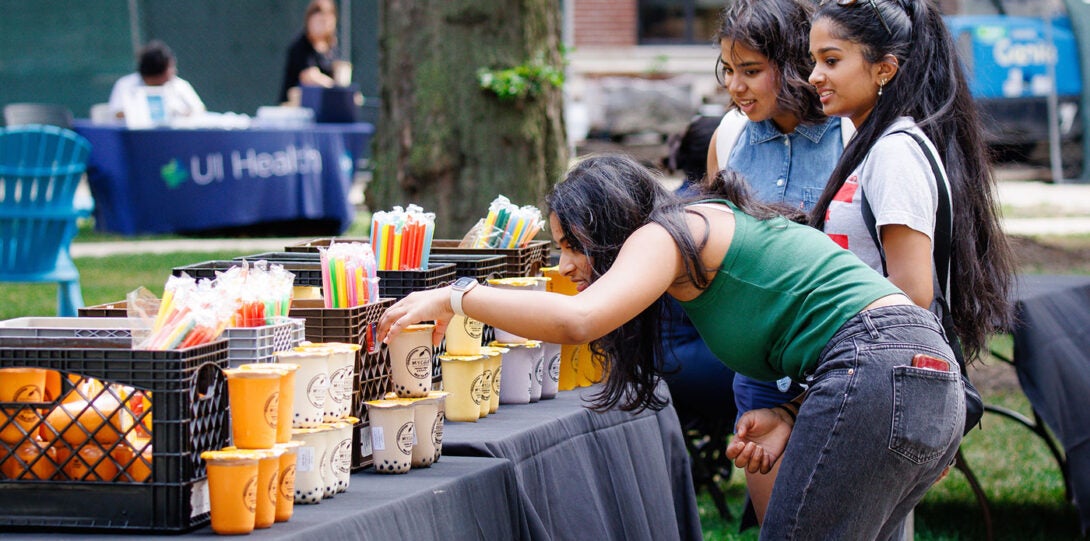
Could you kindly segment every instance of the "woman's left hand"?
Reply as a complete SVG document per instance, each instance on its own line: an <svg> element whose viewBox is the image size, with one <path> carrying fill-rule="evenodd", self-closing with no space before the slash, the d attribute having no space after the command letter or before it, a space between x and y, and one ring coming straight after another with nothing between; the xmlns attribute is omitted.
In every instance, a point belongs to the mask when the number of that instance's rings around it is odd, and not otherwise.
<svg viewBox="0 0 1090 541"><path fill-rule="evenodd" d="M433 333L433 345L438 345L445 334L445 330L454 313L450 306L450 286L423 291L413 292L387 309L378 323L378 336L386 343L408 326L417 323L435 321L435 326Z"/></svg>
<svg viewBox="0 0 1090 541"><path fill-rule="evenodd" d="M735 434L726 451L727 458L733 461L736 466L751 473L767 474L782 455L792 430L792 424L774 409L754 409L743 414L736 425Z"/></svg>

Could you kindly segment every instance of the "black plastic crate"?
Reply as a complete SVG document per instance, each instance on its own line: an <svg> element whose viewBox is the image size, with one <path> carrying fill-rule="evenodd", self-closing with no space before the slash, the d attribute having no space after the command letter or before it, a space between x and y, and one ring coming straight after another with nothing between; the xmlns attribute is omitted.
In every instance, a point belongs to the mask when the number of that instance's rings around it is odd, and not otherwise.
<svg viewBox="0 0 1090 541"><path fill-rule="evenodd" d="M294 274L294 286L301 286L322 287L321 264L317 261L275 261L269 260L270 263L276 263L282 265L284 269ZM239 260L219 260L207 261L175 268L171 271L173 275L180 276L185 273L194 278L216 279L217 272L223 272L232 267L241 266L241 259ZM247 258L250 262L257 261Z"/></svg>
<svg viewBox="0 0 1090 541"><path fill-rule="evenodd" d="M303 318L305 322L305 338L312 342L342 342L362 345L356 356L351 415L360 419L354 433L352 470L357 471L370 465L372 461L371 453L361 454L360 426L367 426L367 412L364 402L381 398L387 387L390 373L389 361L373 334L373 327L386 309L393 303L393 299L381 299L375 303L349 308L325 308L322 300L295 300L289 313L291 318Z"/></svg>
<svg viewBox="0 0 1090 541"><path fill-rule="evenodd" d="M509 249L485 248L467 248L458 246L461 241L450 239L434 239L431 251L433 257L440 254L466 254L489 255L502 255L507 259L503 277L514 277L537 276L541 268L548 265L549 251L549 241L541 240L530 241L526 247Z"/></svg>
<svg viewBox="0 0 1090 541"><path fill-rule="evenodd" d="M536 276L541 268L549 266L549 240L531 240L526 247L509 249L459 247L460 241L453 239L433 239L429 261L438 261L437 256L448 254L460 255L493 256L499 255L506 259L502 277ZM356 242L369 243L371 239L349 238L331 238L327 237L314 239L285 247L285 251L295 253L317 253L319 247L328 247L331 242Z"/></svg>
<svg viewBox="0 0 1090 541"><path fill-rule="evenodd" d="M488 279L501 278L505 275L507 258L501 255L432 253L429 257L429 261L439 263L453 263L455 267L455 273L457 277L467 276L476 278L479 282L483 282Z"/></svg>
<svg viewBox="0 0 1090 541"><path fill-rule="evenodd" d="M455 264L451 263L445 263L429 262L427 270L378 270L380 296L384 298L392 298L398 301L413 292L426 290L451 284L457 277Z"/></svg>
<svg viewBox="0 0 1090 541"><path fill-rule="evenodd" d="M72 374L98 379L107 387L98 394L109 393L109 385L122 384L151 394L151 410L134 414L135 424L124 432L127 436L150 413L152 454L149 479L141 483L121 477L113 481L36 480L0 479L0 529L8 531L72 531L185 532L208 524L210 516L206 470L199 453L227 446L230 437L227 386L222 370L228 366L226 340L182 350L156 351L135 350L117 339L5 338L0 349L0 367L37 367L61 372L64 385L59 400L41 409L49 409L74 390L66 375ZM110 451L121 442L92 444ZM75 459L74 450L59 465Z"/></svg>

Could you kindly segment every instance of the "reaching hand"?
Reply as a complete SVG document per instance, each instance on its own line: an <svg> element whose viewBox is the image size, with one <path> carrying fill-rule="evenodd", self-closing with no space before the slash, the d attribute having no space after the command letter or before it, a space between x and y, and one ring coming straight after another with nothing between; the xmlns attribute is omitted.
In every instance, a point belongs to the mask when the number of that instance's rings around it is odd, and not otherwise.
<svg viewBox="0 0 1090 541"><path fill-rule="evenodd" d="M378 325L378 334L383 343L387 343L407 326L426 321L435 321L432 339L433 345L438 346L444 336L448 323L454 314L450 306L450 286L423 291L414 292L389 307L381 318Z"/></svg>
<svg viewBox="0 0 1090 541"><path fill-rule="evenodd" d="M756 409L743 414L736 426L735 435L726 450L727 456L738 467L752 473L768 473L777 460L782 456L793 427L791 420L785 415L774 409Z"/></svg>

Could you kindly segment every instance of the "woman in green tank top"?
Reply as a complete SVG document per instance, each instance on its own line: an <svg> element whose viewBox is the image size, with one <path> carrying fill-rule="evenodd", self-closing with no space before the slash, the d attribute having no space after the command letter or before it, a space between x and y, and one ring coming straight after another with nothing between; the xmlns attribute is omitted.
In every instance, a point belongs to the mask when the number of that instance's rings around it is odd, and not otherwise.
<svg viewBox="0 0 1090 541"><path fill-rule="evenodd" d="M661 370L661 306L667 294L680 302L712 351L732 370L769 381L786 376L810 385L804 400L755 411L740 420L727 453L739 467L766 473L779 460L780 468L761 538L888 538L899 532L905 516L952 460L960 441L964 412L961 382L949 345L934 315L914 305L896 287L818 231L785 219L777 209L751 200L742 181L724 172L715 199L681 200L663 188L659 178L626 156L597 156L579 161L547 196L551 233L561 249L559 270L577 284L576 296L485 287L441 288L414 293L387 309L377 331L385 340L414 322L437 321L432 341L438 344L456 308L469 317L528 338L567 344L589 343L606 376L595 398L595 408L633 410L665 407L668 397L657 391ZM946 371L915 367L913 357L921 353L946 361ZM853 504L845 509L843 494L853 494Z"/></svg>

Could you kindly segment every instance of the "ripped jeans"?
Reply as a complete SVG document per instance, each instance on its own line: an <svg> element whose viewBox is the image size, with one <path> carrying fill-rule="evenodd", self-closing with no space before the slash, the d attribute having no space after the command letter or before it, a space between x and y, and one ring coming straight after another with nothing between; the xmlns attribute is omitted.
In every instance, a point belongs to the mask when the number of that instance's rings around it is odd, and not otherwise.
<svg viewBox="0 0 1090 541"><path fill-rule="evenodd" d="M809 389L785 451L761 532L761 539L899 539L905 518L953 460L961 439L964 420L964 393L956 362L936 316L920 307L906 305L882 307L862 312L843 325L823 351L813 373L808 375ZM919 352L949 360L952 371L944 372L912 367L911 360Z"/></svg>

